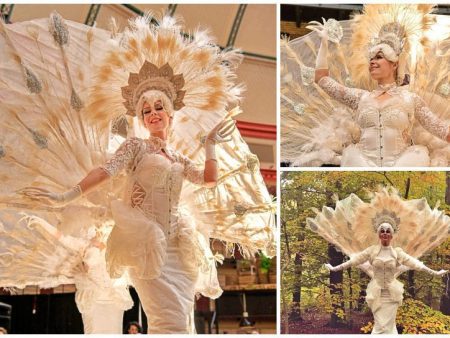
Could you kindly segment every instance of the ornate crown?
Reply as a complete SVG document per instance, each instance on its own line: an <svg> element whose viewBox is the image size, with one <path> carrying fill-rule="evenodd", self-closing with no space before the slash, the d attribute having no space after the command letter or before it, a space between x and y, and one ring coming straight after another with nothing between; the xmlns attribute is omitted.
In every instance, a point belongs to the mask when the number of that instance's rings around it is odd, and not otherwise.
<svg viewBox="0 0 450 338"><path fill-rule="evenodd" d="M397 22L392 22L383 25L379 31L378 36L374 37L368 45L369 51L374 47L381 44L385 44L389 46L393 49L397 56L402 52L405 42L405 31L403 27Z"/></svg>
<svg viewBox="0 0 450 338"><path fill-rule="evenodd" d="M378 227L383 223L387 223L391 225L394 231L394 232L398 232L399 229L400 219L396 214L394 211L389 211L385 209L384 208L381 212L377 212L375 216L376 217L373 217L371 221L373 226L374 231L377 232Z"/></svg>
<svg viewBox="0 0 450 338"><path fill-rule="evenodd" d="M146 60L138 73L130 73L128 80L128 86L122 87L122 95L125 100L124 105L127 109L127 114L135 117L135 109L141 95L147 91L152 90L157 90L163 92L169 99L172 103L174 110L178 110L184 107L183 99L186 91L181 90L185 83L183 74L174 74L173 70L168 63L159 68L155 65L147 61Z"/></svg>

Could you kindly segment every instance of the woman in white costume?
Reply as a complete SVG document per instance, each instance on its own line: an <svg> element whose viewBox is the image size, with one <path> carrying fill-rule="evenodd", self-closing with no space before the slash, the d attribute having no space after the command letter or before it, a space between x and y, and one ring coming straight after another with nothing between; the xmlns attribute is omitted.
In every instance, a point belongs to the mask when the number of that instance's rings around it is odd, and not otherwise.
<svg viewBox="0 0 450 338"><path fill-rule="evenodd" d="M370 203L364 202L353 194L343 200L337 201L335 209L324 207L322 212L318 212L316 218L307 220L311 229L336 246L351 259L335 267L328 264L324 265L331 271L338 271L355 266L359 267L371 277L366 293L366 301L374 316L373 334L397 334L395 320L398 307L402 304L403 294L403 284L395 278L408 269L423 271L436 276L443 276L447 270L436 271L429 268L416 258L431 250L447 239L450 226L450 220L443 212L430 209L425 199L404 201L398 196L396 191L383 190L374 194Z"/></svg>
<svg viewBox="0 0 450 338"><path fill-rule="evenodd" d="M193 332L194 328L192 319L194 302L195 286L198 276L196 262L182 249L195 250L196 240L184 234L192 231L188 222L179 216L177 207L184 178L196 184L214 185L217 180L217 173L214 146L215 142L226 140L233 130L234 122L214 128L208 135L205 142L207 152L205 169L198 169L186 158L172 151L165 144L173 111L173 103L161 90L148 90L143 93L139 100L136 110L151 135L147 140L132 138L124 142L113 157L102 167L95 169L74 188L64 193L53 193L37 188L27 188L24 193L37 198L47 198L52 202L68 203L126 168L129 176L124 201L116 201L112 206L113 217L116 223L107 243L107 263L111 276L120 277L127 267L149 321L149 333L186 333Z"/></svg>
<svg viewBox="0 0 450 338"><path fill-rule="evenodd" d="M199 293L215 299L222 293L217 279L216 262L224 258L211 252L209 238L216 238L241 245L243 255L251 255L259 250L274 254L274 239L273 206L260 174L258 161L238 133L232 118L238 109L227 112L228 105L238 101L241 87L235 84L234 65L242 59L236 50L220 51L205 31L196 31L195 37L186 37L176 19L166 16L156 25L147 17L134 19L123 33L114 32L114 38L105 42L104 31L65 21L54 13L48 23L39 21L33 27L40 29L39 42L47 38L46 27L50 27L50 41L46 41L44 52L57 48L48 55L52 59L62 51L62 65L71 81L62 81L72 87L62 92L57 101L63 103L58 109L37 97L33 103L43 112L36 117L47 121L38 124L49 138L33 133L33 142L42 149L33 156L42 156L49 150L51 159L56 154L62 171L47 167L52 172L40 173L44 181L35 180L18 194L8 196L8 203L32 208L42 204L59 212L67 205L82 204L91 208L92 204L111 211L114 226L106 246L106 267L111 278L118 278L127 273L136 289L148 319L148 333L194 333L194 294ZM130 126L136 122L144 127L144 133L137 124L129 133L142 136L127 138L108 161L98 161L105 157L104 134L109 135L110 123L118 118L127 119ZM12 156L14 148L10 147L2 153L6 161L0 162L10 176L12 166L31 168L34 175L42 169L35 164L49 161L44 157L25 165ZM14 45L14 39L35 38L28 26L9 29L6 46ZM124 175L126 179L124 191L119 199L101 183L109 181L118 182ZM71 69L84 69L83 59L76 59L76 66L67 59L75 54L85 58L91 68L80 76L71 76ZM40 93L49 88L40 82L38 74L27 78L26 86ZM17 70L28 76L32 71L22 61ZM3 96L14 98L16 88L5 88ZM86 167L93 168L80 182L81 175L74 179L75 172L85 172ZM74 166L71 171L61 159L61 155ZM80 183L67 190L68 181ZM61 149L54 153L52 141ZM53 73L42 73L54 80ZM102 56L90 55L94 49ZM53 114L61 114L61 120L55 119ZM26 114L24 124L37 122L28 120ZM76 88L90 88L82 93ZM56 96L51 91L50 100ZM5 115L12 112L5 108ZM8 137L4 142L13 142Z"/></svg>
<svg viewBox="0 0 450 338"><path fill-rule="evenodd" d="M105 235L98 229L91 228L89 245L84 249L82 262L74 274L74 282L76 287L75 300L82 317L85 334L120 334L123 330L123 317L124 311L131 309L133 305L133 301L128 290L128 280L123 276L116 279L111 278L106 268L105 256L106 246L106 240ZM76 238L62 235L66 242L76 240Z"/></svg>
<svg viewBox="0 0 450 338"><path fill-rule="evenodd" d="M134 305L129 292L126 278L111 279L106 269L105 259L106 237L104 231L109 232L109 228L98 229L94 226L88 229L87 233L76 236L66 235L40 217L27 215L10 210L1 210L0 215L0 225L3 231L0 240L2 247L0 251L0 285L4 287L23 288L27 285L33 285L43 288L57 287L62 284L76 284L75 301L78 309L82 316L85 334L122 334L123 318L123 313Z"/></svg>
<svg viewBox="0 0 450 338"><path fill-rule="evenodd" d="M175 98L169 98L164 92L165 86L158 87L151 77L139 89L144 92L135 99L135 112L150 133L149 139L131 138L123 143L112 158L102 166L92 171L74 188L63 193L54 193L38 188L28 188L22 192L33 198L47 199L53 203L68 203L86 193L110 177L115 176L126 169L128 173L128 179L124 201L114 201L112 205L113 216L116 224L108 240L106 258L109 271L112 277L120 277L128 268L132 283L135 287L149 321L149 333L194 333L193 313L195 286L198 276L198 267L185 250L196 250L196 239L191 224L180 216L177 209L183 182L186 179L195 184L213 187L217 181L217 170L214 147L216 142L225 142L234 130L234 122L230 120L215 127L207 136L205 142L206 155L205 168L200 170L187 158L171 150L166 143L172 118L174 113ZM146 62L140 70L144 73L155 66ZM141 88L147 86L147 90Z"/></svg>
<svg viewBox="0 0 450 338"><path fill-rule="evenodd" d="M374 326L371 334L398 334L395 322L397 310L403 299L403 284L396 279L398 272L398 267L402 265L410 269L415 270L424 271L433 275L440 276L448 272L445 270L436 271L427 267L421 262L407 254L400 248L394 248L390 245L392 237L395 232L393 227L388 223L383 223L378 226L377 233L380 240L380 245L372 246L363 251L352 256L351 259L335 267L328 264L324 265L331 271L338 271L369 262L372 269L373 277L366 290L366 300L374 316Z"/></svg>
<svg viewBox="0 0 450 338"><path fill-rule="evenodd" d="M307 156L311 156L317 143L322 143L322 163L337 164L347 167L402 167L440 165L447 165L448 149L434 155L432 160L430 154L434 146L430 142L419 141L413 130L418 124L430 134L441 140L440 147L448 148L450 137L450 129L446 114L448 104L443 97L430 99L428 84L438 94L439 80L444 89L447 63L437 55L433 58L421 51L427 50L429 55L433 53L424 47L429 28L434 24L434 18L429 13L433 6L427 6L417 9L418 5L397 5L366 5L363 13L355 16L352 21L352 41L344 47L338 43L343 34L343 29L337 21L332 19L321 23L314 21L307 28L317 32L321 40L317 54L314 75L314 80L325 93L335 100L349 108L348 114L335 112L333 128L329 126L326 118L315 119L323 126L322 133L315 133L316 140L306 141L303 147L298 146L297 150L306 156L303 161L299 156L298 163L308 163ZM408 86L410 73L427 71L422 64L427 62L440 65L438 79L429 78L424 86L420 81L422 76L411 76L416 83L413 87ZM335 77L341 72L348 75L344 79L345 85L331 78L328 60L333 53L334 73ZM423 93L431 100L442 102L438 117L418 93ZM313 105L318 109L324 109L327 104L321 105L305 97L305 102L309 102L304 109L306 122L309 108ZM349 48L347 64L336 70L336 63L343 60L343 49ZM288 130L286 126L286 152L293 151ZM328 159L325 151L332 151L339 154L338 158L328 155ZM327 41L332 41L334 46L330 54ZM448 29L447 25L442 24L443 30ZM300 73L304 66L300 64ZM315 120L312 114L309 120Z"/></svg>
<svg viewBox="0 0 450 338"><path fill-rule="evenodd" d="M402 87L398 79L399 55L402 51L401 40L405 37L394 35L399 34L400 26L392 25L380 34L377 44L371 47L368 54L370 62L368 70L372 79L378 82L378 88L372 91L345 87L329 77L327 60L328 36L322 25L318 25L309 27L321 33L322 39L316 63L315 80L322 89L333 98L356 110L356 121L361 129L361 136L358 144L348 146L343 152L340 166L353 167L397 166L403 167L418 166L430 166L428 151L425 146L411 146L411 133L413 120L417 119L424 128L434 135L448 142L450 141L449 123L438 119L419 96Z"/></svg>

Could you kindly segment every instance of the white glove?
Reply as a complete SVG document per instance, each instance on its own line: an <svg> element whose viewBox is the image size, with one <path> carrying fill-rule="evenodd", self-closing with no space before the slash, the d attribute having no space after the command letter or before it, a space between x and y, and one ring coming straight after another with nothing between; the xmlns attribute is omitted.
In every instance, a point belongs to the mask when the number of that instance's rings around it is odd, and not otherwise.
<svg viewBox="0 0 450 338"><path fill-rule="evenodd" d="M441 276L446 274L448 271L449 270L444 270L442 269L438 271L432 269L424 265L423 265L421 270L433 275L437 276Z"/></svg>
<svg viewBox="0 0 450 338"><path fill-rule="evenodd" d="M339 271L350 268L351 267L351 263L350 260L349 260L337 266L333 267L331 264L327 263L325 265L326 268L334 272Z"/></svg>
<svg viewBox="0 0 450 338"><path fill-rule="evenodd" d="M230 119L231 120L224 120L215 126L209 133L206 138L205 145L206 160L216 160L215 149L215 144L218 143L228 142L232 140L231 135L236 128L234 120Z"/></svg>
<svg viewBox="0 0 450 338"><path fill-rule="evenodd" d="M327 263L323 265L330 271L334 271L332 272L336 271L335 266L334 268L331 264Z"/></svg>
<svg viewBox="0 0 450 338"><path fill-rule="evenodd" d="M326 21L323 17L323 24L317 21L313 21L309 22L309 25L305 27L318 33L321 38L321 42L317 56L315 69L328 69L328 62L327 58L328 50L328 43L329 37L324 25L325 25Z"/></svg>
<svg viewBox="0 0 450 338"><path fill-rule="evenodd" d="M35 199L53 205L64 205L80 197L83 194L79 185L78 185L63 193L57 193L51 192L45 189L36 187L27 187L20 191L24 195L32 199Z"/></svg>
<svg viewBox="0 0 450 338"><path fill-rule="evenodd" d="M442 270L437 271L436 270L434 274L437 276L442 276L448 273L448 270L440 269Z"/></svg>

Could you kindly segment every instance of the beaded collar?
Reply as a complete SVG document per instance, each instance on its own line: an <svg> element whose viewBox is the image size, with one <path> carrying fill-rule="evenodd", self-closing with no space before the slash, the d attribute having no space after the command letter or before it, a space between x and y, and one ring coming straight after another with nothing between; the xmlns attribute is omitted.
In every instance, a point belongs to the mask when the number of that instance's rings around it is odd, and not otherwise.
<svg viewBox="0 0 450 338"><path fill-rule="evenodd" d="M397 86L397 85L394 81L393 83L387 84L379 84L378 86L372 93L377 97L385 93L392 95L399 94L401 90L401 87Z"/></svg>
<svg viewBox="0 0 450 338"><path fill-rule="evenodd" d="M149 136L149 138L145 140L146 144L152 148L152 150L156 151L165 150L165 152L167 148L167 144L166 141L161 139L161 138L153 136Z"/></svg>

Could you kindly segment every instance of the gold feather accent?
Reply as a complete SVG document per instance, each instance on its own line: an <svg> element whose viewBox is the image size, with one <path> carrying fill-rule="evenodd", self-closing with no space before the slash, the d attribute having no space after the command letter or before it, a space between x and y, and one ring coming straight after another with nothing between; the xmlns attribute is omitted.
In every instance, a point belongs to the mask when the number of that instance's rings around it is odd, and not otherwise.
<svg viewBox="0 0 450 338"><path fill-rule="evenodd" d="M399 70L404 69L402 73L397 75L403 80L404 73L411 73L415 68L419 58L424 56L427 41L424 37L435 21L434 17L430 15L434 7L433 5L404 4L392 4L386 5L368 4L365 5L362 13L354 15L353 20L354 20L352 37L352 41L350 46L351 54L350 70L353 75L352 78L356 86L360 88L373 88L376 84L371 80L367 70L369 65L368 54L368 49L371 44L373 39L377 37L381 29L387 25L394 23L398 24L404 33L404 45L402 51L399 56ZM413 49L416 53L410 53ZM362 73L361 69L366 69Z"/></svg>
<svg viewBox="0 0 450 338"><path fill-rule="evenodd" d="M110 97L110 101L106 100L109 106L119 107L122 103L121 96L122 88L128 84L128 73L135 73L146 61L159 67L168 64L175 74L181 74L186 82L182 90L186 91L183 101L187 107L219 111L223 111L229 102L237 102L240 92L240 88L234 85L234 73L231 67L242 58L234 51L223 52L212 44L212 38L205 32L199 31L194 39L184 36L181 31L182 27L174 18L163 18L158 24L150 23L150 16L130 22L129 26L117 40L117 44L112 44L113 48L106 51L104 60L98 69L98 73L92 86L96 93L92 92L92 99L86 108L87 116L96 120L106 120L99 124L106 126L106 122L126 112L123 111L112 111L108 109L101 109L99 101L95 99L98 92ZM133 110L131 106L127 105L126 109L129 113Z"/></svg>

